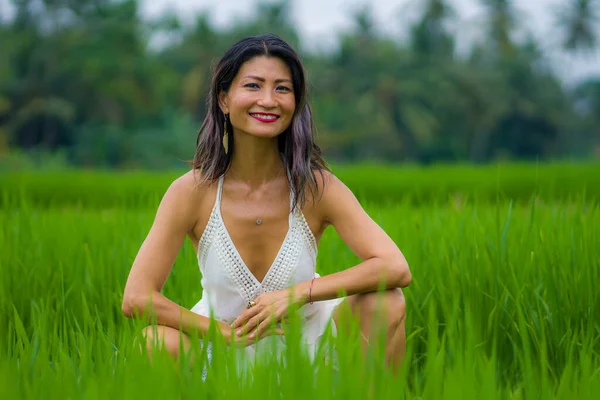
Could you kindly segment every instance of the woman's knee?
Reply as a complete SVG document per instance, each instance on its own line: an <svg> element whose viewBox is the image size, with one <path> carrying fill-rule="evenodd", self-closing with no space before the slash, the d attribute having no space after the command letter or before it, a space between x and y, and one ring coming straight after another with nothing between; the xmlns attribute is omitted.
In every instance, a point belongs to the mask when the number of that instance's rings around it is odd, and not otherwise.
<svg viewBox="0 0 600 400"><path fill-rule="evenodd" d="M390 312L399 320L404 320L406 316L406 304L404 296L402 291L399 287L388 291L388 297Z"/></svg>
<svg viewBox="0 0 600 400"><path fill-rule="evenodd" d="M399 288L387 290L384 292L376 292L357 295L354 306L355 310L360 314L361 318L379 319L383 319L389 324L398 325L406 318L406 306L404 296L401 290Z"/></svg>
<svg viewBox="0 0 600 400"><path fill-rule="evenodd" d="M146 343L146 348L150 351L163 348L169 352L174 357L178 357L180 352L180 347L182 343L185 351L187 349L189 340L186 335L175 329L165 326L157 326L154 325L146 327L141 331Z"/></svg>

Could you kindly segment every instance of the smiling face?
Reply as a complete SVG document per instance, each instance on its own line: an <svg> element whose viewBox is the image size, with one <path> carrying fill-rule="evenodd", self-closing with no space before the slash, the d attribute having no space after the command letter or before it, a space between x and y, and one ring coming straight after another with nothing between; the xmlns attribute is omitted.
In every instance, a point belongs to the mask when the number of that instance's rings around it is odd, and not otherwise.
<svg viewBox="0 0 600 400"><path fill-rule="evenodd" d="M281 59L275 57L259 56L244 63L240 68L227 93L222 92L219 97L219 104L222 112L228 115L235 132L266 138L276 137L288 128L292 120L295 108L295 98L291 73L288 67Z"/></svg>

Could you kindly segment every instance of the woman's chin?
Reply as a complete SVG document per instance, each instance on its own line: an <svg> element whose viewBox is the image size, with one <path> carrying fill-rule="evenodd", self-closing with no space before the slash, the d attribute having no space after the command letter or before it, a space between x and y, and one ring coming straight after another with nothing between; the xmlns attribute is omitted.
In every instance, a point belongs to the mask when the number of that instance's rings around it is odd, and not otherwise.
<svg viewBox="0 0 600 400"><path fill-rule="evenodd" d="M251 136L260 139L271 139L275 138L280 135L282 131L270 129L269 130L263 129L261 130L253 130L246 133Z"/></svg>

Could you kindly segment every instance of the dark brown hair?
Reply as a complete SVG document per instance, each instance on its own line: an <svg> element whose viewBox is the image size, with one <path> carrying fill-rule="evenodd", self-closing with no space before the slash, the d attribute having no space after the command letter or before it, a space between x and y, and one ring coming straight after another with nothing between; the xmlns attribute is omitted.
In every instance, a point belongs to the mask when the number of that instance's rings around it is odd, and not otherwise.
<svg viewBox="0 0 600 400"><path fill-rule="evenodd" d="M207 100L207 114L198 134L196 150L192 164L194 169L200 170L201 179L214 182L224 175L230 166L232 155L235 150L235 145L231 123L227 122L229 152L226 154L222 145L225 118L219 107L219 95L221 91L227 92L241 66L246 62L258 56L275 57L281 59L291 71L296 107L290 126L278 136L279 155L284 163L294 198L294 208L303 206L306 199L307 189L314 197L317 192L315 170L322 175L324 170L329 171L320 149L314 142L313 134L314 128L311 111L307 98L307 87L304 69L297 53L284 41L276 35L269 34L243 38L226 51L215 67Z"/></svg>

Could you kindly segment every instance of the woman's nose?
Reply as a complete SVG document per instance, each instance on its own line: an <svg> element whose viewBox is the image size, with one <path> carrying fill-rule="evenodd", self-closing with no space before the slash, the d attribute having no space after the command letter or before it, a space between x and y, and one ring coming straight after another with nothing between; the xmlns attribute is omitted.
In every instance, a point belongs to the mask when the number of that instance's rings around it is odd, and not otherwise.
<svg viewBox="0 0 600 400"><path fill-rule="evenodd" d="M276 107L277 103L271 91L267 90L263 92L258 101L258 104L264 107L271 108Z"/></svg>

